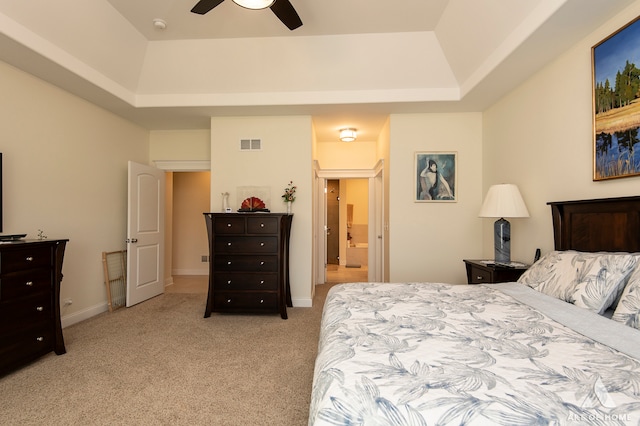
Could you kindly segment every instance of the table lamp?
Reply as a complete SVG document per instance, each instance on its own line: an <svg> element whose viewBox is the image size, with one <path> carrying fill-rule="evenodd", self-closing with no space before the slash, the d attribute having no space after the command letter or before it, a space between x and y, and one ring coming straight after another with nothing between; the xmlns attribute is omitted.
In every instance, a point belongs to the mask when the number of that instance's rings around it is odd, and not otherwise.
<svg viewBox="0 0 640 426"><path fill-rule="evenodd" d="M504 218L510 218L529 217L529 213L517 186L513 184L499 184L490 186L479 214L480 217L500 218L494 224L495 263L508 263L511 261L510 248L510 222Z"/></svg>

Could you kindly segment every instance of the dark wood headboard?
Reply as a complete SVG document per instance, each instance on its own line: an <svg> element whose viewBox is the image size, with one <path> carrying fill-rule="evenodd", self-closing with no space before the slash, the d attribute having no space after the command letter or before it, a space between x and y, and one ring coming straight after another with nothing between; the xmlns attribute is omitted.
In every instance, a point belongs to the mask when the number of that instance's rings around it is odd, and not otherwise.
<svg viewBox="0 0 640 426"><path fill-rule="evenodd" d="M552 202L546 203L551 206L554 232L554 245L556 250L575 250L591 252L600 251L611 251L640 252L640 196L559 202Z"/></svg>

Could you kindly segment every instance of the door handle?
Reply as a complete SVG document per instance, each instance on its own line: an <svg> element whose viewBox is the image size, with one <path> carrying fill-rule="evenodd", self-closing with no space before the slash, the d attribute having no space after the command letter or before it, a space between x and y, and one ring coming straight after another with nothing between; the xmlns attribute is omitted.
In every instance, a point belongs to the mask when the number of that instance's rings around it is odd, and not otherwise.
<svg viewBox="0 0 640 426"><path fill-rule="evenodd" d="M135 238L131 239L126 239L126 243L136 243L139 241Z"/></svg>

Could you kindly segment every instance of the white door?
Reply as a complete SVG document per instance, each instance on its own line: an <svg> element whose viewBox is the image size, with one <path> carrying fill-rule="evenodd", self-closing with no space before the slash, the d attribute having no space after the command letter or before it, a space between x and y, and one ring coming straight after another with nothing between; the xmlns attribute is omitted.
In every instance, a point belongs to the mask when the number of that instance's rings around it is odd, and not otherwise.
<svg viewBox="0 0 640 426"><path fill-rule="evenodd" d="M126 307L131 306L163 293L164 289L164 216L165 180L164 171L145 165L128 162L128 213L127 236L127 284Z"/></svg>
<svg viewBox="0 0 640 426"><path fill-rule="evenodd" d="M369 246L368 259L369 265L374 265L368 269L368 280L374 282L384 282L384 217L383 176L383 170L380 166L375 177L369 180L369 213L368 217L369 225L368 234Z"/></svg>

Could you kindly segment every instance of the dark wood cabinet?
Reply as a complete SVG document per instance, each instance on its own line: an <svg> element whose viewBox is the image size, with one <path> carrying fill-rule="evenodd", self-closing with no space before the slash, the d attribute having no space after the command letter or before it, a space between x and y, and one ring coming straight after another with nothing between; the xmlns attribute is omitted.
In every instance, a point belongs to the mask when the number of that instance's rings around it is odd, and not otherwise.
<svg viewBox="0 0 640 426"><path fill-rule="evenodd" d="M502 266L491 263L484 262L480 260L464 260L467 274L468 284L498 283L503 282L515 282L527 269L528 265L511 267Z"/></svg>
<svg viewBox="0 0 640 426"><path fill-rule="evenodd" d="M52 351L59 355L66 353L62 332L60 316L60 286L62 278L62 264L67 240L8 241L0 245L0 374L4 374L43 355Z"/></svg>
<svg viewBox="0 0 640 426"><path fill-rule="evenodd" d="M289 276L289 243L291 226L293 215L276 213L204 213L208 232L210 257L209 270L209 285L205 316L209 318L212 312L229 313L279 313L283 319L287 318L286 306L292 306Z"/></svg>

